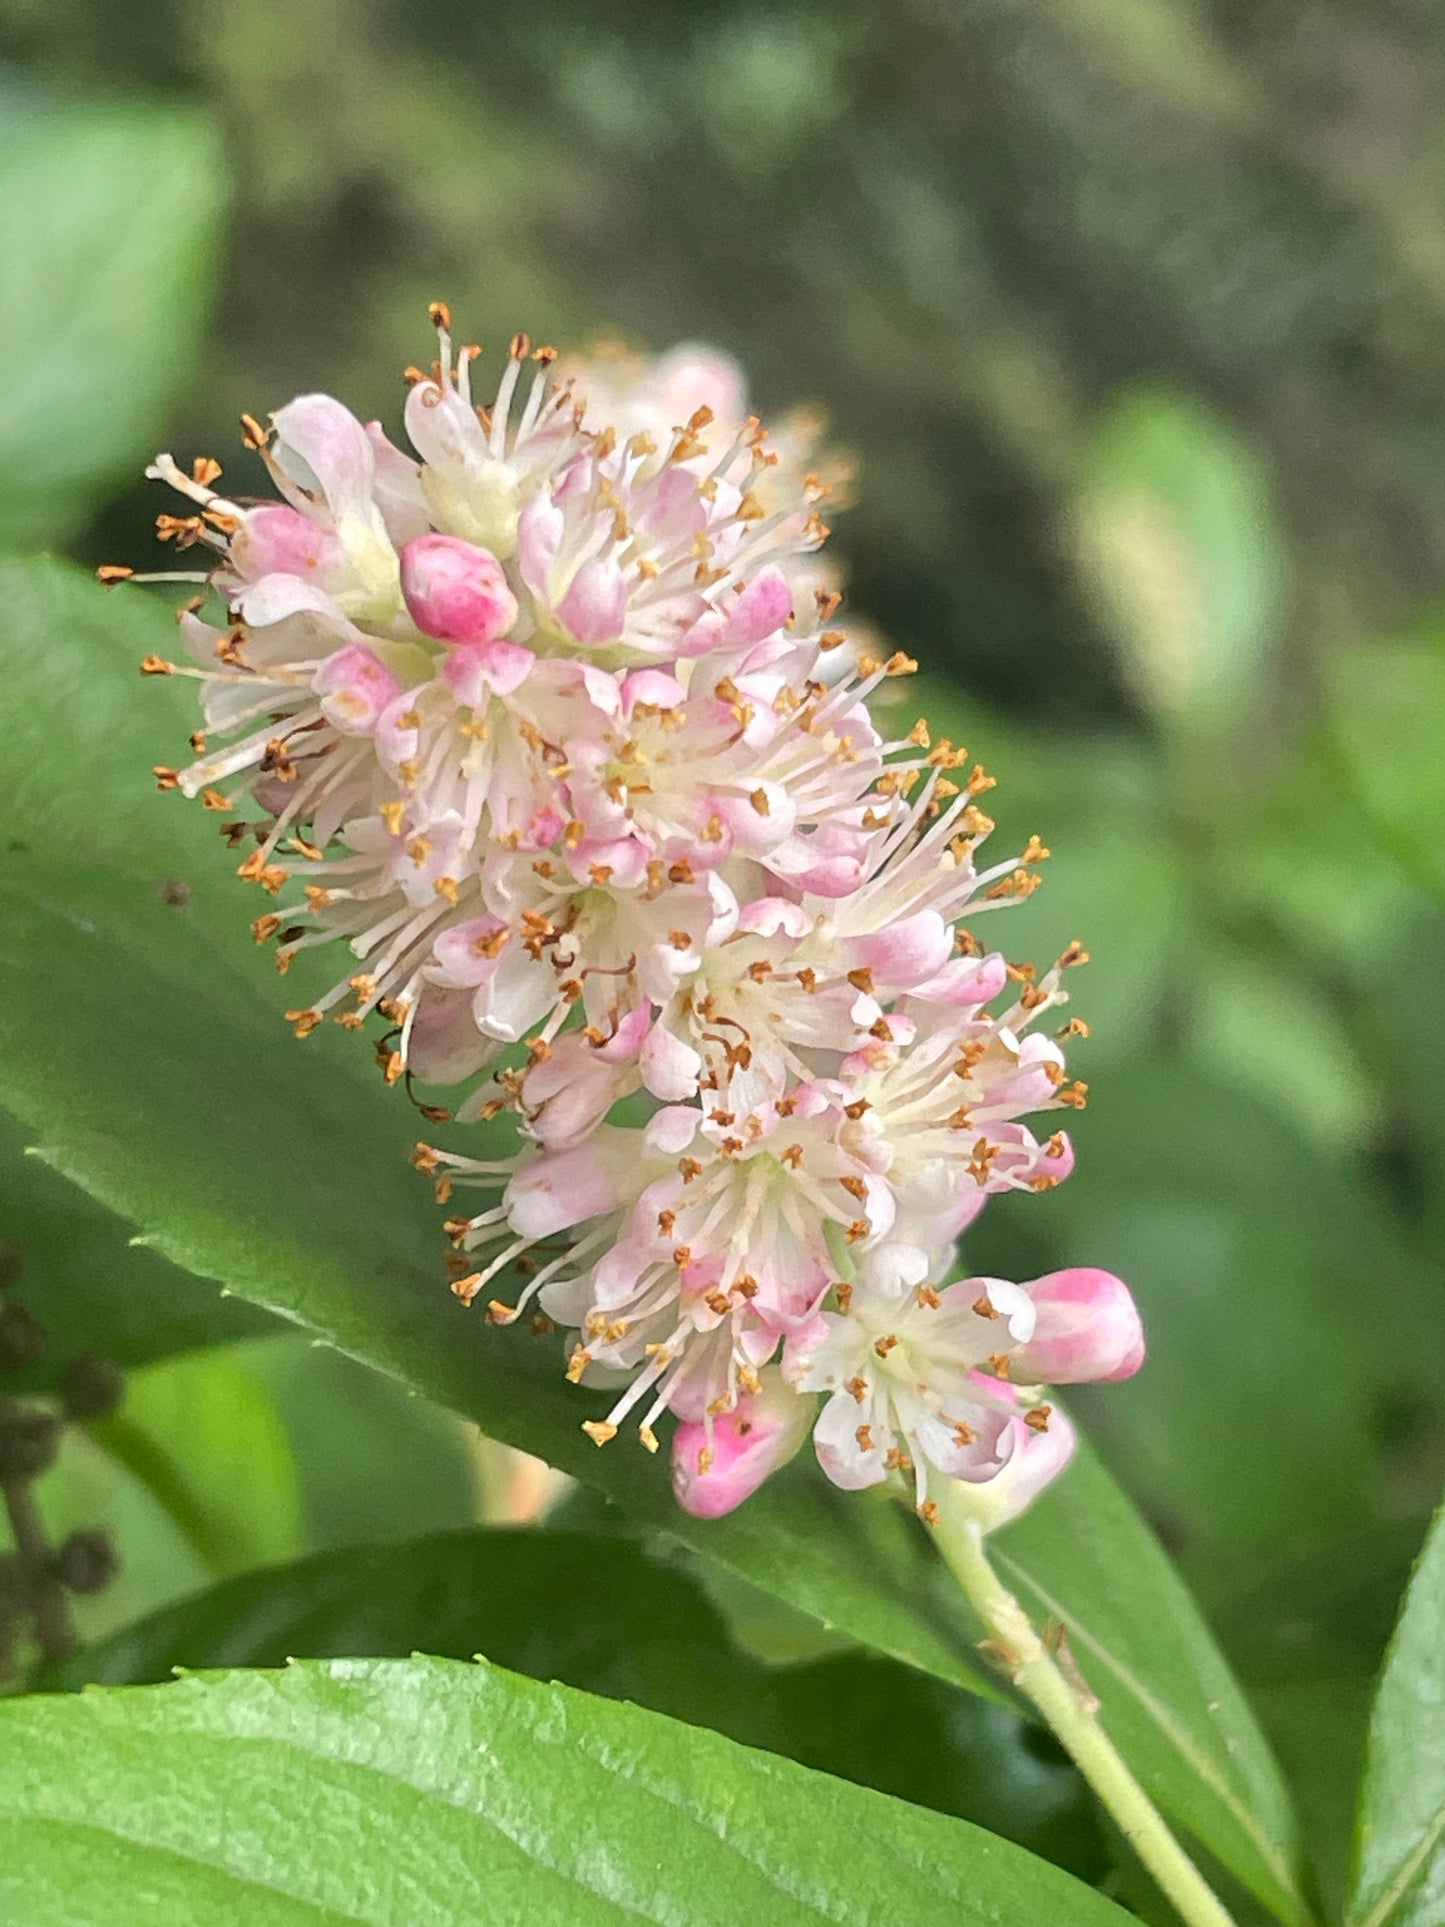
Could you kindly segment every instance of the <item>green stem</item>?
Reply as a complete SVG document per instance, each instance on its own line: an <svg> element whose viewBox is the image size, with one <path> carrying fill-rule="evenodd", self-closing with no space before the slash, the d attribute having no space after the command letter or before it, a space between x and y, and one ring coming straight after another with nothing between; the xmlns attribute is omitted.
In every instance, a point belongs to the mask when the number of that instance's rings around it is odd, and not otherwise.
<svg viewBox="0 0 1445 1927"><path fill-rule="evenodd" d="M1182 1848L1101 1727L1094 1712L1048 1650L1017 1598L1002 1584L987 1559L983 1532L954 1490L938 1494L937 1538L944 1557L989 1634L995 1651L1015 1685L1032 1701L1188 1927L1232 1927L1231 1919Z"/></svg>

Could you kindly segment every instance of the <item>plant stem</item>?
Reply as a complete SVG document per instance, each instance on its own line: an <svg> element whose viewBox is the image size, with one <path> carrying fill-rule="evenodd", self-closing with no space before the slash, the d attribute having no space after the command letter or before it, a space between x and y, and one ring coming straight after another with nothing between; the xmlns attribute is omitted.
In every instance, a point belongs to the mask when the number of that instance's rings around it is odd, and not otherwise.
<svg viewBox="0 0 1445 1927"><path fill-rule="evenodd" d="M53 1567L50 1544L33 1490L34 1472L13 1471L0 1482L0 1498L9 1521L16 1559L24 1580L26 1600L32 1615L36 1640L46 1661L67 1657L79 1644L72 1625L65 1589ZM8 1395L0 1394L0 1425L14 1421L23 1408Z"/></svg>
<svg viewBox="0 0 1445 1927"><path fill-rule="evenodd" d="M937 1538L944 1557L992 1639L994 1650L1014 1684L1032 1701L1188 1927L1232 1927L1232 1920L1180 1845L1099 1724L1094 1711L1051 1654L1017 1598L1000 1581L987 1559L982 1531L952 1490L938 1494Z"/></svg>

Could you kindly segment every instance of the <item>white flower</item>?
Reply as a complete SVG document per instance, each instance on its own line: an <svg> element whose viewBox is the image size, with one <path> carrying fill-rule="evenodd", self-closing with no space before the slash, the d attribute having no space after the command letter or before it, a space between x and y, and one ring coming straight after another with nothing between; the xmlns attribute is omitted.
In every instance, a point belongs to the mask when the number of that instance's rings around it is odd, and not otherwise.
<svg viewBox="0 0 1445 1927"><path fill-rule="evenodd" d="M833 1482L851 1490L879 1483L893 1470L912 1472L920 1505L927 1501L929 1471L975 1483L992 1478L1007 1462L1014 1448L1012 1400L996 1395L980 1368L990 1365L997 1376L1007 1374L1009 1355L1032 1335L1035 1311L1026 1290L998 1279L971 1279L937 1291L925 1283L901 1296L859 1278L846 1293L847 1311L821 1313L812 1326L790 1341L784 1371L796 1390L831 1394L813 1432L819 1461Z"/></svg>

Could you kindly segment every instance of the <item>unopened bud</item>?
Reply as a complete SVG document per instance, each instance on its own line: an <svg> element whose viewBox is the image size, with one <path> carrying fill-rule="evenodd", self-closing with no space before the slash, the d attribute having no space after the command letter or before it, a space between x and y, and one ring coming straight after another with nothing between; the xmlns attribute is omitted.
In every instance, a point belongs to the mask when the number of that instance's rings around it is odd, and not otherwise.
<svg viewBox="0 0 1445 1927"><path fill-rule="evenodd" d="M110 1411L120 1402L124 1388L123 1373L110 1361L89 1356L74 1358L65 1368L60 1378L59 1391L68 1418L80 1421L101 1417Z"/></svg>
<svg viewBox="0 0 1445 1927"><path fill-rule="evenodd" d="M754 1395L742 1397L734 1409L714 1417L710 1429L702 1420L681 1423L674 1434L672 1464L674 1492L681 1506L695 1517L718 1518L732 1511L760 1487L768 1477L793 1457L806 1437L814 1415L815 1399L791 1391L774 1369L761 1374L760 1390Z"/></svg>
<svg viewBox="0 0 1445 1927"><path fill-rule="evenodd" d="M54 1555L53 1568L55 1575L66 1589L76 1594L89 1594L101 1590L115 1574L118 1562L114 1546L108 1533L100 1529L74 1531L63 1543Z"/></svg>
<svg viewBox="0 0 1445 1927"><path fill-rule="evenodd" d="M477 645L505 637L517 619L518 608L500 563L489 551L455 537L430 532L406 543L400 554L401 586L411 616L422 633L452 645Z"/></svg>
<svg viewBox="0 0 1445 1927"><path fill-rule="evenodd" d="M13 1481L33 1478L48 1468L55 1458L62 1432L62 1421L55 1415L28 1407L16 1407L0 1423L0 1481Z"/></svg>
<svg viewBox="0 0 1445 1927"><path fill-rule="evenodd" d="M1025 1287L1036 1309L1036 1322L1032 1337L1013 1357L1013 1376L1017 1382L1065 1383L1125 1379L1138 1371L1145 1358L1145 1341L1141 1321L1129 1288L1112 1273L1092 1268L1073 1268L1046 1275Z"/></svg>

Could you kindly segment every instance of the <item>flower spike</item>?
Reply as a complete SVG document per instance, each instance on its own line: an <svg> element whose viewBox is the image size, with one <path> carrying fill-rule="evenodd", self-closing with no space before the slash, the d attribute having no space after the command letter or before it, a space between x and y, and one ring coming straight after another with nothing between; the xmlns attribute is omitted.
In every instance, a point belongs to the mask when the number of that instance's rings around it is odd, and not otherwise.
<svg viewBox="0 0 1445 1927"><path fill-rule="evenodd" d="M1073 1433L1034 1382L1124 1377L1142 1362L1143 1340L1128 1289L1106 1272L1072 1269L1026 1284L955 1276L954 1244L992 1195L1047 1191L1070 1174L1074 1153L1054 1114L1085 1104L1062 1047L1087 1027L1055 1018L1079 944L1042 973L983 946L974 920L1031 894L1048 850L1037 835L996 862L982 853L995 825L978 804L995 779L921 719L893 728L880 695L917 663L849 635L821 550L849 479L801 416L769 435L748 411L739 371L709 349L570 362L518 332L480 403L481 349L454 344L450 308L436 301L434 365L408 371L407 452L325 394L303 395L242 432L276 486L271 502L223 496L218 463L158 457L148 472L181 498L159 532L207 566L174 578L205 588L177 617L185 662L148 656L143 672L197 680L203 716L187 764L156 766L155 781L214 808L239 870L267 899L251 930L285 972L306 949L342 950L334 982L286 1014L297 1034L368 1027L385 1080L456 1087L427 1117L511 1134L501 1155L420 1146L414 1158L448 1206L452 1292L492 1323L565 1331L565 1375L611 1401L583 1423L599 1447L632 1430L650 1452L669 1423L678 1502L703 1518L730 1511L790 1457L811 1425L821 1468L842 1487L892 1482L929 1518L945 1485L978 1494L981 1519L1008 1517L1067 1462Z"/></svg>

